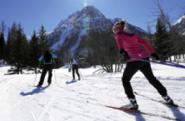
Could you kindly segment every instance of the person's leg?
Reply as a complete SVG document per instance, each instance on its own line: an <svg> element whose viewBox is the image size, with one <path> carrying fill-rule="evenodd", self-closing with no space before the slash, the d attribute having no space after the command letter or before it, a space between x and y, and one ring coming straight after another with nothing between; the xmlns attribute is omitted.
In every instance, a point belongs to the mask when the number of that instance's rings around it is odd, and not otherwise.
<svg viewBox="0 0 185 121"><path fill-rule="evenodd" d="M49 72L48 79L48 84L50 85L52 81L52 68L51 68L47 71Z"/></svg>
<svg viewBox="0 0 185 121"><path fill-rule="evenodd" d="M77 64L76 67L76 73L78 77L78 80L80 80L80 75L78 71L79 66Z"/></svg>
<svg viewBox="0 0 185 121"><path fill-rule="evenodd" d="M145 76L149 81L157 90L166 102L171 105L174 105L174 103L172 99L168 96L166 88L161 84L159 80L157 80L155 76L153 74L150 63L145 63L143 67L140 69L143 73Z"/></svg>
<svg viewBox="0 0 185 121"><path fill-rule="evenodd" d="M124 71L122 78L122 83L126 94L129 99L135 99L135 96L134 96L132 87L130 81L133 75L137 72L138 68L139 67L137 62L128 62Z"/></svg>
<svg viewBox="0 0 185 121"><path fill-rule="evenodd" d="M153 74L150 63L148 62L143 62L142 61L143 65L140 69L142 73L143 73L150 83L150 84L154 86L160 94L162 96L166 96L167 95L167 91L165 87L161 84L159 80L157 80L155 76Z"/></svg>
<svg viewBox="0 0 185 121"><path fill-rule="evenodd" d="M45 76L47 71L45 68L43 68L40 80L38 85L36 86L42 86L42 85L44 81Z"/></svg>
<svg viewBox="0 0 185 121"><path fill-rule="evenodd" d="M138 109L138 105L136 99L135 100L135 95L134 95L132 87L130 81L132 77L137 71L139 67L139 62L135 61L137 62L131 62L127 63L126 67L123 74L122 81L125 92L130 102L130 104L125 106L128 108L131 109Z"/></svg>
<svg viewBox="0 0 185 121"><path fill-rule="evenodd" d="M72 72L73 80L75 80L75 65L72 65Z"/></svg>

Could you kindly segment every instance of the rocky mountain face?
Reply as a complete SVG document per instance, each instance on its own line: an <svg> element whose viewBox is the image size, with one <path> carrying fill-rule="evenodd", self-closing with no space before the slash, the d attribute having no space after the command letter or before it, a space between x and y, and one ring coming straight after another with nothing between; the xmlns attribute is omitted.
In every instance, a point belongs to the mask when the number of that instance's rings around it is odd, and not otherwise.
<svg viewBox="0 0 185 121"><path fill-rule="evenodd" d="M115 45L113 37L112 28L114 22L119 19L116 19L112 20L105 17L99 10L92 6L88 6L79 11L78 11L69 16L66 20L62 20L54 30L51 34L48 35L48 41L51 46L51 48L64 58L69 58L73 56L80 55L85 57L94 58L99 57L97 56L101 54L105 56L109 56L107 52L115 50ZM127 30L130 32L138 34L142 36L148 35L145 31L140 28L135 26L128 23L127 26Z"/></svg>

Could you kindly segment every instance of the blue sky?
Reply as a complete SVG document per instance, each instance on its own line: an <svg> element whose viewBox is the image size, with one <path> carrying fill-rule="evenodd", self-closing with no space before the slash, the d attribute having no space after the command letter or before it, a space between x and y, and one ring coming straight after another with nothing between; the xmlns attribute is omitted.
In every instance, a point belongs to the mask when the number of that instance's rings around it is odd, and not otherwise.
<svg viewBox="0 0 185 121"><path fill-rule="evenodd" d="M69 15L77 11L82 9L86 5L93 5L103 13L106 17L111 18L122 18L126 20L130 23L138 26L146 30L148 25L155 28L155 22L157 13L157 9L156 0L0 0L0 22L4 21L7 26L10 27L14 21L21 24L27 36L31 36L33 31L34 30L38 31L41 25L45 25L46 31L51 32L57 25L62 19L66 19ZM173 23L181 14L185 13L185 0L160 0L162 6L165 11L170 17Z"/></svg>

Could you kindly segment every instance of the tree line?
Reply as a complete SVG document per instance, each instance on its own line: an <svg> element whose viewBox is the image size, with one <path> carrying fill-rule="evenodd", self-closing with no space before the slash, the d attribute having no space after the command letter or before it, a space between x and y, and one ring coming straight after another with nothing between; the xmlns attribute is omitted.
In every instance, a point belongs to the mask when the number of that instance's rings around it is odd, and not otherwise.
<svg viewBox="0 0 185 121"><path fill-rule="evenodd" d="M184 49L185 41L185 34L184 36L181 32L180 34L178 30L176 27L177 26L172 25L169 18L165 13L161 7L159 6L160 13L157 19L156 26L156 31L153 36L152 39L152 43L153 45L155 50L159 56L160 60L167 61L165 60L174 61L178 61L180 58L181 60L181 61L185 62L185 47Z"/></svg>
<svg viewBox="0 0 185 121"><path fill-rule="evenodd" d="M9 73L15 73L19 74L20 73L24 73L21 71L25 68L34 69L36 73L37 70L37 67L39 67L39 63L38 60L39 58L45 50L49 48L49 46L46 40L47 34L46 36L46 31L43 25L41 27L38 33L37 33L34 31L30 39L27 38L25 34L21 25L16 23L13 23L11 27L8 31L7 37L5 37L4 32L4 26L1 25L1 29L2 28L0 32L0 60L2 60L7 61L5 62L13 67L14 68L11 68Z"/></svg>

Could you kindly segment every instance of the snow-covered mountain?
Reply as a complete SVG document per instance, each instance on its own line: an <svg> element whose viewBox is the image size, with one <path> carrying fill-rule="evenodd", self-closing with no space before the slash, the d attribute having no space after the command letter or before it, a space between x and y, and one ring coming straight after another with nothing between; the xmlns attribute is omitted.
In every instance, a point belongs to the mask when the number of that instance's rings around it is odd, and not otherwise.
<svg viewBox="0 0 185 121"><path fill-rule="evenodd" d="M76 38L74 39L79 40L78 38L88 34L86 33L91 29L95 29L99 31L104 31L108 29L111 25L112 27L112 23L109 19L108 21L105 16L98 10L92 6L87 6L89 7L86 7L80 11L78 11L69 16L66 20L62 20L54 30L49 36L50 43L51 43L53 48L55 49L59 49L56 47L61 47L61 45L63 45L67 39L67 38L71 38L75 35L79 36Z"/></svg>
<svg viewBox="0 0 185 121"><path fill-rule="evenodd" d="M184 15L180 17L177 21L174 26L180 34L185 35L185 13Z"/></svg>
<svg viewBox="0 0 185 121"><path fill-rule="evenodd" d="M112 26L116 19L112 20L105 17L99 10L92 6L88 6L79 11L78 11L69 16L66 20L62 20L54 30L48 37L48 40L50 44L52 49L56 50L61 52L61 50L67 52L72 53L72 55L76 53L76 52L81 53L86 53L88 56L89 49L88 51L87 44L89 42L85 42L86 44L85 46L84 44L84 40L88 40L86 39L89 38L89 34L93 32L105 34L106 33L110 33L109 35L107 34L107 36L111 36L108 38L112 38L112 34L111 32ZM128 23L128 27L127 27L129 32L132 32L137 34L146 35L146 32L138 27L132 25ZM91 38L94 38L94 41L97 41L97 35L93 37L91 35ZM83 49L81 46L79 45L83 45ZM96 50L94 49L90 48L92 49L90 50ZM112 41L114 40L110 40L108 41Z"/></svg>

